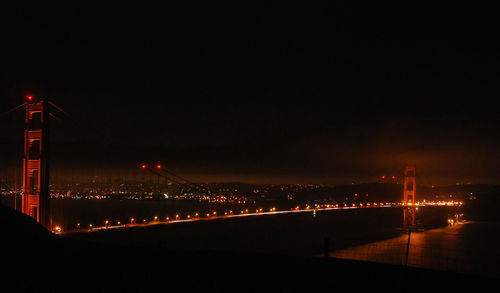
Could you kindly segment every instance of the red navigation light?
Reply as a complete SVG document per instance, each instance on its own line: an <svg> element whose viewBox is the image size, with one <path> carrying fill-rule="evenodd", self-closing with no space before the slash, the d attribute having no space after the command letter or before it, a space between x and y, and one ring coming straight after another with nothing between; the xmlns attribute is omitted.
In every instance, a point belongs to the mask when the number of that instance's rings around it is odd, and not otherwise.
<svg viewBox="0 0 500 293"><path fill-rule="evenodd" d="M33 97L30 95L29 95L25 98L28 98L26 99L30 101L33 100Z"/></svg>
<svg viewBox="0 0 500 293"><path fill-rule="evenodd" d="M385 179L387 177L384 175L380 178Z"/></svg>
<svg viewBox="0 0 500 293"><path fill-rule="evenodd" d="M146 167L146 164L142 164L141 167L142 169L146 169L147 165Z"/></svg>
<svg viewBox="0 0 500 293"><path fill-rule="evenodd" d="M397 177L393 175L392 178L393 179L395 179Z"/></svg>
<svg viewBox="0 0 500 293"><path fill-rule="evenodd" d="M162 165L161 167L161 164L157 164L156 167L157 169L161 169Z"/></svg>

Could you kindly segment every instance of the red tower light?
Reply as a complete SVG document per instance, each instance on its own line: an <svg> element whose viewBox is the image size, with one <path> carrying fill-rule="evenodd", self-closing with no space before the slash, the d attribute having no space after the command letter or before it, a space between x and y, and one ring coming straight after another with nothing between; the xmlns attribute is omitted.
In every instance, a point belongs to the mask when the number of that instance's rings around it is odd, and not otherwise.
<svg viewBox="0 0 500 293"><path fill-rule="evenodd" d="M156 167L157 169L161 169L162 165L161 167L161 164L157 164Z"/></svg>
<svg viewBox="0 0 500 293"><path fill-rule="evenodd" d="M146 164L142 164L141 167L142 169L146 169L147 165L146 167Z"/></svg>
<svg viewBox="0 0 500 293"><path fill-rule="evenodd" d="M393 174L392 179L396 179L396 175L395 177Z"/></svg>
<svg viewBox="0 0 500 293"><path fill-rule="evenodd" d="M387 177L384 175L380 178L385 179Z"/></svg>
<svg viewBox="0 0 500 293"><path fill-rule="evenodd" d="M33 97L30 95L29 95L25 98L28 98L26 99L30 101L33 100Z"/></svg>

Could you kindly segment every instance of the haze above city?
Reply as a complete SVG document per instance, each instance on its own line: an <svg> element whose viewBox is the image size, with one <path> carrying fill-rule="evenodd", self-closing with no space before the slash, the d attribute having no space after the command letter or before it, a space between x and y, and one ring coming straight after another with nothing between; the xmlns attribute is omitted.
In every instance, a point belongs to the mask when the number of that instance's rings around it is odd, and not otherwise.
<svg viewBox="0 0 500 293"><path fill-rule="evenodd" d="M499 183L500 159L497 152L500 142L497 130L500 125L499 110L492 103L498 96L498 62L492 21L486 16L469 23L463 20L477 15L475 10L467 7L437 7L422 20L423 7L399 6L400 15L381 6L357 8L344 6L318 7L278 7L266 9L232 9L187 12L186 8L174 7L159 11L121 7L92 13L92 22L87 18L85 9L72 10L27 8L17 11L21 21L8 23L7 42L2 45L6 59L0 70L0 108L2 112L23 103L26 95L47 96L72 116L57 114L61 121L52 120L51 149L54 173L88 174L96 170L132 170L144 162L160 162L194 181L215 182L239 181L257 183L319 183L328 184L373 182L383 175L400 175L405 165L415 164L423 183L444 185L458 182ZM1 166L6 172L22 162L23 112L0 117Z"/></svg>

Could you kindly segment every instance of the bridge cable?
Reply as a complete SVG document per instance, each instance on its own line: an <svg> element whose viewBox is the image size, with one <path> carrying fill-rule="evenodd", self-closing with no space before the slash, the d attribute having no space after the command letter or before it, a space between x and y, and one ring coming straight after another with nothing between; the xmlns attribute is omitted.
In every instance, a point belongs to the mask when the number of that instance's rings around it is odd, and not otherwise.
<svg viewBox="0 0 500 293"><path fill-rule="evenodd" d="M23 106L26 105L26 102L25 102L1 114L0 113L0 118L1 118L8 115L9 114L17 110Z"/></svg>

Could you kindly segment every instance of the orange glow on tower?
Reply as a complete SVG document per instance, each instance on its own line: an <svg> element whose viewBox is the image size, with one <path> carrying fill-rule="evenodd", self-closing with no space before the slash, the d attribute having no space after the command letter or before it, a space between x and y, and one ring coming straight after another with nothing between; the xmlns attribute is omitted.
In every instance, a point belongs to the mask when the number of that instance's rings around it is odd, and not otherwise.
<svg viewBox="0 0 500 293"><path fill-rule="evenodd" d="M50 200L49 179L48 148L48 102L45 98L35 99L31 96L28 96L26 106L25 133L23 167L23 181L22 204L21 211L30 216L47 228L51 230Z"/></svg>
<svg viewBox="0 0 500 293"><path fill-rule="evenodd" d="M404 210L404 227L411 227L415 226L415 216L416 210L413 206L415 202L416 186L416 170L415 166L405 166L404 182L404 186L403 184L404 190L403 198Z"/></svg>
<svg viewBox="0 0 500 293"><path fill-rule="evenodd" d="M416 178L415 170L415 166L408 166L405 168L404 189L404 193L403 200L404 204L413 203L415 202L416 185L415 176Z"/></svg>

